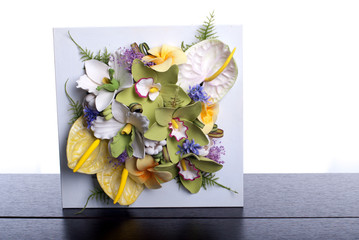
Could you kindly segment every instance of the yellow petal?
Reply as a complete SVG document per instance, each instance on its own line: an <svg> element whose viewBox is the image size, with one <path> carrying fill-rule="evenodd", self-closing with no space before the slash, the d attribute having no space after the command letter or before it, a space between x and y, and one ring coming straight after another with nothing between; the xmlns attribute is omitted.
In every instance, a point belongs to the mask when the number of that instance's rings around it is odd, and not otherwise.
<svg viewBox="0 0 359 240"><path fill-rule="evenodd" d="M154 56L158 56L156 57L160 56L161 52L161 47L155 47L150 49L149 48L148 53Z"/></svg>
<svg viewBox="0 0 359 240"><path fill-rule="evenodd" d="M145 158L141 159L137 159L136 166L139 171L144 171L149 168L152 168L158 165L159 164L155 162L153 157L150 155L145 155Z"/></svg>
<svg viewBox="0 0 359 240"><path fill-rule="evenodd" d="M165 72L171 67L172 63L172 58L168 58L167 60L160 64L154 65L150 67L156 71L161 72Z"/></svg>
<svg viewBox="0 0 359 240"><path fill-rule="evenodd" d="M218 103L210 105L202 104L202 110L200 115L199 118L200 121L206 125L202 128L203 133L208 134L212 129L214 124L217 120L217 118L219 110L219 104L216 104Z"/></svg>
<svg viewBox="0 0 359 240"><path fill-rule="evenodd" d="M152 176L144 183L147 188L152 189L156 189L161 188L161 184L159 182L156 178L154 174L152 174Z"/></svg>
<svg viewBox="0 0 359 240"><path fill-rule="evenodd" d="M103 171L97 174L97 179L101 187L104 191L111 199L115 199L116 195L118 192L119 187L121 183L122 171L124 167L122 166L115 168L108 164L107 168ZM135 202L138 197L144 189L144 185L137 183L128 177L125 187L121 196L118 202L121 205L129 205Z"/></svg>
<svg viewBox="0 0 359 240"><path fill-rule="evenodd" d="M171 57L173 61L172 64L178 64L176 65L182 64L187 62L187 57L185 53L180 49L176 49L176 50L169 53L168 56L169 57Z"/></svg>

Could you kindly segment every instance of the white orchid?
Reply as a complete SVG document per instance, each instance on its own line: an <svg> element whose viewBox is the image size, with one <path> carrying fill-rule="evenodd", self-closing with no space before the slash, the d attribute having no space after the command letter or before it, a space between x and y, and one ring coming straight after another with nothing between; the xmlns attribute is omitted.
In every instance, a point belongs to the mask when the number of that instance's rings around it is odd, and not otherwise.
<svg viewBox="0 0 359 240"><path fill-rule="evenodd" d="M143 135L148 129L149 121L147 118L140 113L136 112L131 112L130 109L123 104L113 100L112 105L112 112L113 118L107 120L103 117L98 117L93 123L91 129L93 130L95 138L106 139L114 139L110 145L112 154L116 157L123 152L123 151L127 146L122 145L129 143L133 151L133 156L139 158L144 158L145 154L144 138ZM123 137L130 136L132 133L134 137L128 142L124 141L123 142L115 140L116 137ZM115 148L122 149L117 151Z"/></svg>
<svg viewBox="0 0 359 240"><path fill-rule="evenodd" d="M132 77L130 73L126 70L126 66L123 64L121 64L120 57L120 51L116 51L116 52L112 54L110 58L109 65L106 64L97 60L92 59L85 62L85 70L86 74L82 75L78 81L77 79L77 87L85 90L96 95L95 103L97 111L101 112L102 111L111 104L114 98L118 92L124 89L131 87L133 83ZM103 87L106 85L113 84L111 83L116 83L114 88L110 90L110 89Z"/></svg>

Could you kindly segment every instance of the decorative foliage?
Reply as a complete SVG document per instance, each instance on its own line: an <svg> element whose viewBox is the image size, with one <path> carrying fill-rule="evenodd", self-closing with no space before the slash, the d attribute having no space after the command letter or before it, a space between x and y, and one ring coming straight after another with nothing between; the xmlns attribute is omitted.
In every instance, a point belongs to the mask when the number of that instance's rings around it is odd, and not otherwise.
<svg viewBox="0 0 359 240"><path fill-rule="evenodd" d="M79 58L83 61L85 61L93 59L103 62L107 64L109 61L110 55L112 55L108 52L107 48L105 48L103 54L100 49L96 55L93 54L95 53L91 51L86 48L84 49L73 39L69 31L68 30L68 34L73 43L77 46L80 51L81 58Z"/></svg>
<svg viewBox="0 0 359 240"><path fill-rule="evenodd" d="M83 208L78 212L75 214L81 214L86 208L90 200L95 199L96 201L100 201L99 200L107 204L109 204L109 203L111 199L103 190L102 188L98 187L90 191L91 193L87 199L87 200Z"/></svg>
<svg viewBox="0 0 359 240"><path fill-rule="evenodd" d="M69 122L69 124L73 124L83 113L83 108L81 104L77 101L75 102L68 93L67 90L67 85L68 79L65 83L65 93L69 101L70 106L71 107L67 110L72 112L72 117Z"/></svg>
<svg viewBox="0 0 359 240"><path fill-rule="evenodd" d="M210 187L217 186L228 190L234 193L238 194L238 192L217 182L217 181L219 178L214 175L216 174L212 173L206 173L202 172L202 186L206 191L208 187Z"/></svg>
<svg viewBox="0 0 359 240"><path fill-rule="evenodd" d="M204 21L203 25L198 29L197 30L197 35L195 35L195 38L198 40L190 44L184 44L184 42L181 43L181 47L183 51L185 51L192 46L201 41L208 39L212 39L217 38L215 30L214 19L215 21L214 15L214 11L208 16L206 21Z"/></svg>

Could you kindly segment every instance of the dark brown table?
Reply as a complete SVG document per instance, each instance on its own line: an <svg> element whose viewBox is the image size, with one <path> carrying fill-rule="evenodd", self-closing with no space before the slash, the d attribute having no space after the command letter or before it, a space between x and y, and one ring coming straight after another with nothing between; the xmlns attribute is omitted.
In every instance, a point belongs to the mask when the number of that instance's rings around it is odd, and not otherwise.
<svg viewBox="0 0 359 240"><path fill-rule="evenodd" d="M119 209L88 209L82 214L76 215L77 209L62 209L61 204L60 179L59 175L21 174L1 174L0 179L1 186L0 199L0 239L142 239L155 239L159 240L176 239L202 239L206 240L239 239L359 239L359 174L245 174L244 180L245 208L176 208L134 209L127 208Z"/></svg>

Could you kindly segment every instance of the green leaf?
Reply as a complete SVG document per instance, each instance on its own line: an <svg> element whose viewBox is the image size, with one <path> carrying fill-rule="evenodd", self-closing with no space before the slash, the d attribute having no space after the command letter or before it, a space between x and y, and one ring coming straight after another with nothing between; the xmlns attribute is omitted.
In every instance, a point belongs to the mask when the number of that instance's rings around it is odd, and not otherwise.
<svg viewBox="0 0 359 240"><path fill-rule="evenodd" d="M168 127L170 122L171 122L173 113L176 110L172 108L159 108L155 110L155 115L156 121L159 125L164 127Z"/></svg>
<svg viewBox="0 0 359 240"><path fill-rule="evenodd" d="M195 158L189 158L193 165L194 164L196 168L202 171L211 173L219 171L223 166L220 164L210 159L205 157L199 156L199 160Z"/></svg>
<svg viewBox="0 0 359 240"><path fill-rule="evenodd" d="M199 173L200 177L196 179L192 180L194 181L188 180L184 180L182 176L180 176L180 180L182 184L187 190L193 194L199 192L199 191L202 186L202 177L201 173Z"/></svg>
<svg viewBox="0 0 359 240"><path fill-rule="evenodd" d="M178 79L178 75L179 69L177 65L173 65L165 72L157 72L157 82L161 84L162 85L172 84L176 84Z"/></svg>
<svg viewBox="0 0 359 240"><path fill-rule="evenodd" d="M171 173L172 175L172 179L174 178L178 175L178 171L179 171L175 164L169 162L167 163L161 164L155 167L154 169L157 171L166 171Z"/></svg>
<svg viewBox="0 0 359 240"><path fill-rule="evenodd" d="M65 91L66 97L67 97L69 101L70 106L71 107L67 110L72 112L72 117L70 121L69 120L69 124L73 124L78 118L82 116L83 112L83 108L81 103L78 101L75 102L68 93L67 90L67 86L68 78L67 81L65 83Z"/></svg>
<svg viewBox="0 0 359 240"><path fill-rule="evenodd" d="M158 79L156 71L146 66L143 62L138 59L135 59L133 62L131 70L132 71L132 75L134 79L136 82L141 79L144 78L153 78L154 82L157 82L157 78Z"/></svg>
<svg viewBox="0 0 359 240"><path fill-rule="evenodd" d="M180 154L176 154L179 150L178 145L180 145L181 146L184 140L184 139L178 142L177 141L175 137L168 137L167 140L167 147L171 162L176 164L177 163L178 163L181 158Z"/></svg>
<svg viewBox="0 0 359 240"><path fill-rule="evenodd" d="M165 139L169 134L169 130L170 131L168 127L161 126L157 123L154 123L144 135L145 138L156 141L161 141Z"/></svg>
<svg viewBox="0 0 359 240"><path fill-rule="evenodd" d="M131 133L129 134L130 136L130 140L127 146L126 147L126 151L128 156L131 157L132 157L134 149L133 151L133 149L132 144L135 138L135 129L132 129Z"/></svg>
<svg viewBox="0 0 359 240"><path fill-rule="evenodd" d="M182 88L176 85L172 84L168 84L166 85L162 85L160 92L166 107L169 107L176 108L188 105L191 101L191 99Z"/></svg>
<svg viewBox="0 0 359 240"><path fill-rule="evenodd" d="M202 146L208 145L209 142L208 139L201 129L191 122L184 120L184 125L188 127L187 134L189 140L194 139L195 141L195 143L197 143Z"/></svg>
<svg viewBox="0 0 359 240"><path fill-rule="evenodd" d="M178 109L174 112L173 117L179 117L181 120L184 119L192 122L193 121L200 115L202 108L201 102L196 102L192 104Z"/></svg>
<svg viewBox="0 0 359 240"><path fill-rule="evenodd" d="M111 155L116 158L121 154L122 154L129 144L131 140L131 135L123 134L122 135L120 130L114 138L113 136L113 140L111 144L110 145L111 151Z"/></svg>

